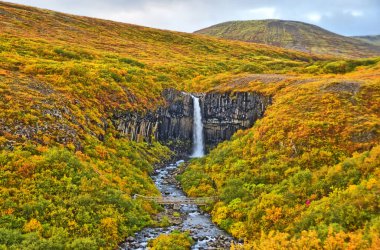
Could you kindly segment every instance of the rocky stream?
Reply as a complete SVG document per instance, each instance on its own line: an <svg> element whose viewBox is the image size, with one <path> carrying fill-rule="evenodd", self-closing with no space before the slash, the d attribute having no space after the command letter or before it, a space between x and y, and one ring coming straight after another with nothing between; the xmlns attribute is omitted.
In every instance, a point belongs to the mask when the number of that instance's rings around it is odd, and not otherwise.
<svg viewBox="0 0 380 250"><path fill-rule="evenodd" d="M208 214L199 209L197 205L185 204L187 205L165 205L165 212L161 215L161 219L165 217L171 221L171 226L164 228L160 227L154 228L147 228L137 233L132 237L127 238L126 242L122 244L121 249L147 249L149 240L153 239L162 234L167 234L174 230L182 231L188 231L195 242L191 249L229 249L231 242L235 240L226 233L213 224ZM175 178L180 164L185 162L181 160L168 165L163 168L157 169L152 177L157 187L163 196L184 198L185 196ZM202 157L204 154L204 141L202 115L199 98L191 95L193 106L193 119L192 130L193 151L191 157Z"/></svg>
<svg viewBox="0 0 380 250"><path fill-rule="evenodd" d="M148 241L155 238L161 234L167 234L174 230L183 231L188 231L195 242L191 248L195 250L212 249L229 249L231 242L235 240L232 237L212 223L210 215L200 210L198 206L194 205L182 205L178 208L174 209L173 205L164 205L165 209L164 213L160 216L166 216L171 220L173 225L165 228L160 227L154 228L146 228L131 237L127 238L126 242L121 245L121 249L130 250L130 249L137 250L147 249ZM184 197L185 195L180 188L174 177L180 164L184 162L182 160L175 163L167 165L164 168L158 169L152 177L156 185L161 192L163 196L178 197Z"/></svg>

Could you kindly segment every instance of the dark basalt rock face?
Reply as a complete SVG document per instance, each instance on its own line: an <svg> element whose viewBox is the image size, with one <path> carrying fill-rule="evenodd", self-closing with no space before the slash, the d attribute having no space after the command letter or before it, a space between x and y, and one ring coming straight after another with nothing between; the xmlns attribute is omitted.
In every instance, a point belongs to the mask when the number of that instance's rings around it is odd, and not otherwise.
<svg viewBox="0 0 380 250"><path fill-rule="evenodd" d="M263 116L266 108L271 102L271 98L257 93L247 92L239 92L235 93L208 93L202 99L202 103L204 131L205 144L209 146L214 146L222 141L230 139L235 132L240 129L246 129L252 127L255 121Z"/></svg>
<svg viewBox="0 0 380 250"><path fill-rule="evenodd" d="M168 145L177 152L184 152L189 153L192 147L193 129L193 101L190 95L173 89L168 89L163 92L163 96L166 101L166 105L154 111L149 111L145 114L133 112L123 112L115 113L113 121L116 128L123 134L133 140L140 141L144 140L149 142L153 138ZM252 126L256 120L262 117L267 106L271 104L271 98L257 93L245 92L239 92L235 93L218 93L196 94L200 99L204 128L204 135L205 143L208 148L213 147L218 143L222 141L227 140L239 129L246 129Z"/></svg>
<svg viewBox="0 0 380 250"><path fill-rule="evenodd" d="M151 141L153 138L170 146L173 150L181 152L189 152L191 148L193 121L193 101L190 95L173 89L168 89L163 92L163 96L166 101L166 105L154 111L148 111L147 113L125 112L119 112L114 114L113 121L117 129L132 140L139 141Z"/></svg>
<svg viewBox="0 0 380 250"><path fill-rule="evenodd" d="M187 140L191 141L193 132L193 101L190 95L186 93L180 92L172 89L170 90L166 90L163 94L167 102L167 106L159 108L158 112L158 128L156 138L160 141L164 141L164 142L169 140L173 141L178 140L186 141Z"/></svg>

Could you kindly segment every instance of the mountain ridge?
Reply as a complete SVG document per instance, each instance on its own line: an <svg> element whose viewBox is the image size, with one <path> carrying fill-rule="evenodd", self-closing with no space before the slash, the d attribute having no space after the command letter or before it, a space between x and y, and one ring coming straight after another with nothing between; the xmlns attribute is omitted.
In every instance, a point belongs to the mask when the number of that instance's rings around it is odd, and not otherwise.
<svg viewBox="0 0 380 250"><path fill-rule="evenodd" d="M367 35L365 36L351 36L352 38L357 39L362 41L367 42L374 45L380 46L380 35Z"/></svg>
<svg viewBox="0 0 380 250"><path fill-rule="evenodd" d="M214 36L227 39L265 44L317 54L327 54L336 56L357 57L368 57L375 56L380 54L380 47L363 42L353 38L343 36L332 32L315 25L297 21L273 19L265 20L231 21L220 23L196 31L193 33ZM334 46L340 46L339 48Z"/></svg>

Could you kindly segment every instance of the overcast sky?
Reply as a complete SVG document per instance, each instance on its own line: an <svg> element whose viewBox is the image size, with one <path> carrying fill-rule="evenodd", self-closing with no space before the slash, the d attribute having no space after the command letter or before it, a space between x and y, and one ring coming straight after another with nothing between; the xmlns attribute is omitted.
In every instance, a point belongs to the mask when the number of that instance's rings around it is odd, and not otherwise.
<svg viewBox="0 0 380 250"><path fill-rule="evenodd" d="M297 20L315 24L331 31L344 35L361 35L380 34L380 0L6 0L6 1L45 8L63 12L112 20L152 27L172 30L190 32L222 22L236 20L274 19Z"/></svg>

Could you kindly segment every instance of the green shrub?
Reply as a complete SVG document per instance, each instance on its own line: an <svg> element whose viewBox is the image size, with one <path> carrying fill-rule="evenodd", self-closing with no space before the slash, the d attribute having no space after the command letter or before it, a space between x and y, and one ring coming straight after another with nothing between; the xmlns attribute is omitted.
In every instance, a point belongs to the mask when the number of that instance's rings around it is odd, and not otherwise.
<svg viewBox="0 0 380 250"><path fill-rule="evenodd" d="M255 63L252 62L244 65L240 67L239 71L241 72L256 73L263 73L263 72L268 69L263 65Z"/></svg>
<svg viewBox="0 0 380 250"><path fill-rule="evenodd" d="M122 58L118 60L123 63L124 63L134 66L136 66L142 68L146 67L145 66L145 64L137 61L133 59L127 58Z"/></svg>
<svg viewBox="0 0 380 250"><path fill-rule="evenodd" d="M53 50L55 51L54 52L59 55L63 57L65 57L69 59L78 59L76 60L80 59L80 56L79 56L73 52L62 50L64 49L57 48Z"/></svg>
<svg viewBox="0 0 380 250"><path fill-rule="evenodd" d="M351 62L347 61L335 61L337 62L332 62L328 63L323 67L325 73L332 73L336 74L338 73L342 74L345 73L350 72L355 69L355 65Z"/></svg>
<svg viewBox="0 0 380 250"><path fill-rule="evenodd" d="M83 250L94 250L98 249L96 242L90 238L77 238L70 244L68 248L70 249Z"/></svg>

